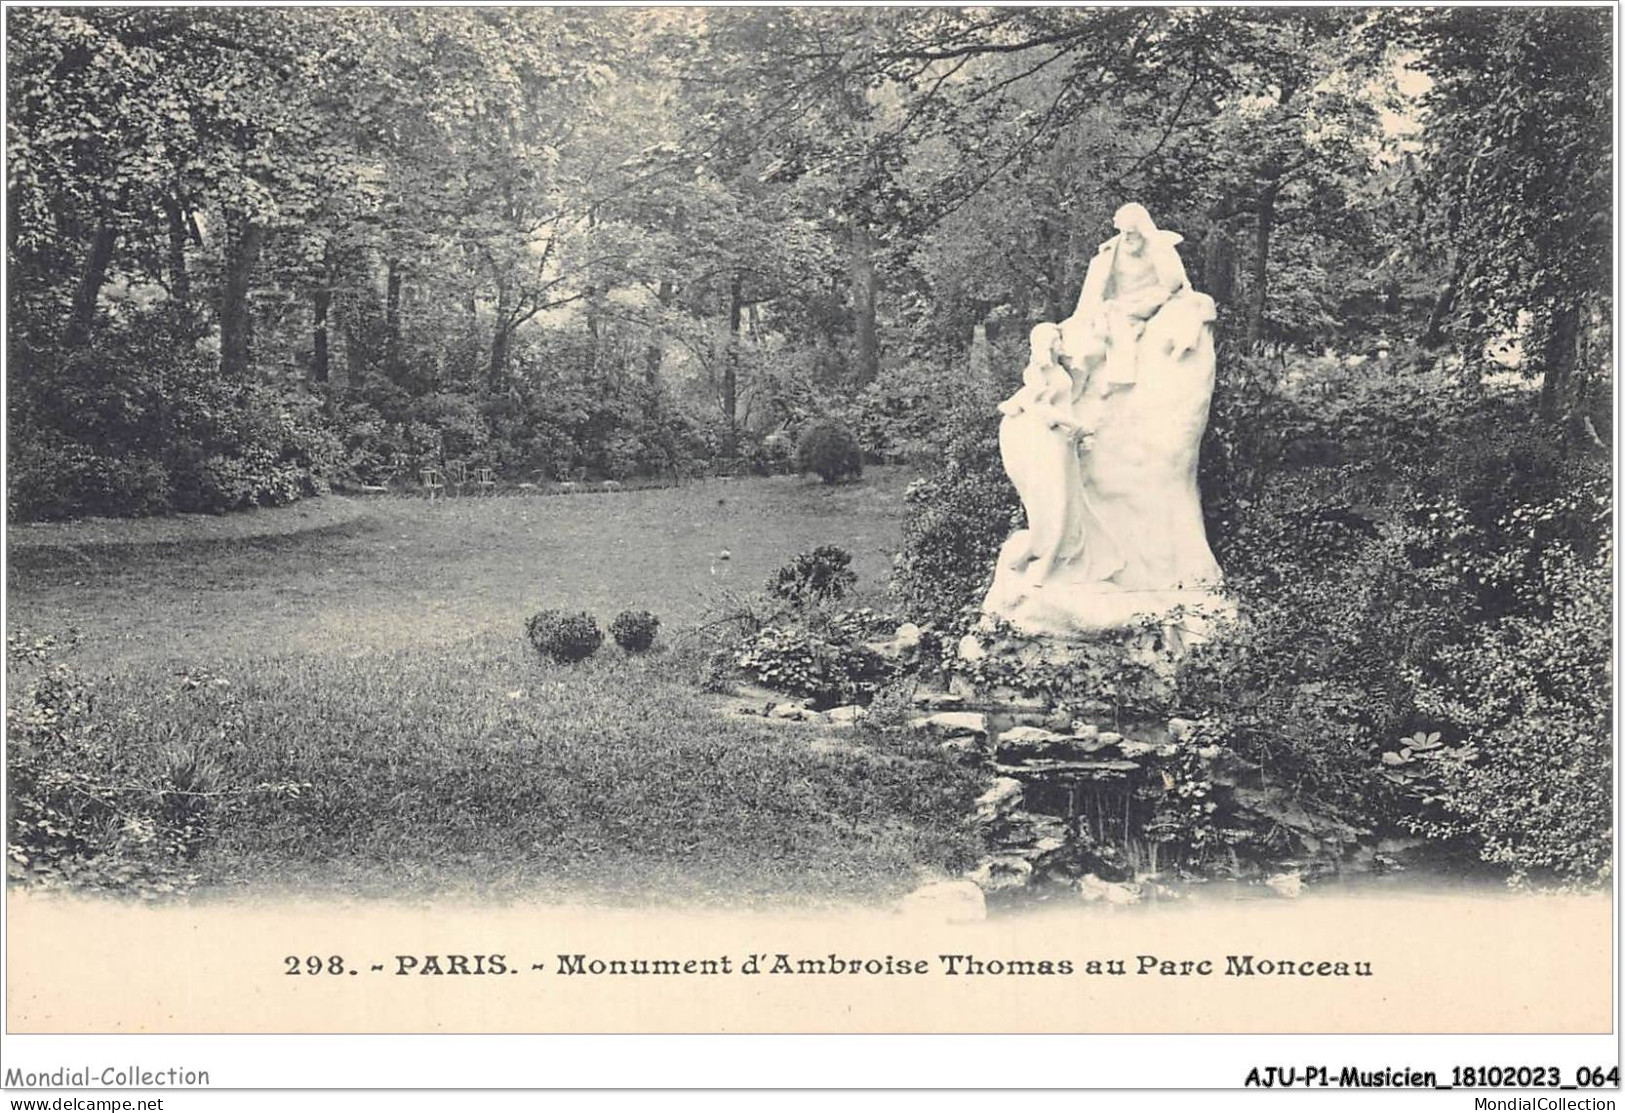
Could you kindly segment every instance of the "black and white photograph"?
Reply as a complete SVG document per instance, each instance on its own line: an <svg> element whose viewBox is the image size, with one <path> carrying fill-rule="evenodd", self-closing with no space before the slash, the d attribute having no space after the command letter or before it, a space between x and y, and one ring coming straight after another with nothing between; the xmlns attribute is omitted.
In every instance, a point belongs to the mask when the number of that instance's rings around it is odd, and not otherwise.
<svg viewBox="0 0 1625 1113"><path fill-rule="evenodd" d="M6 1090L20 1097L246 1087L561 1085L518 1056L475 1079L397 1050L345 1069L210 1058L184 1036L803 1035L1257 1036L1225 1059L1098 1056L1068 1077L892 1061L893 1084L1457 1090L1618 1092L1614 757L1617 6L1605 4L1462 6L996 6L56 5L5 8L5 174ZM1362 1057L1347 1037L1514 1037L1487 1054L1435 1042ZM881 1076L801 1062L772 1085L861 1085ZM1289 1058L1265 1038L1325 1036Z"/></svg>

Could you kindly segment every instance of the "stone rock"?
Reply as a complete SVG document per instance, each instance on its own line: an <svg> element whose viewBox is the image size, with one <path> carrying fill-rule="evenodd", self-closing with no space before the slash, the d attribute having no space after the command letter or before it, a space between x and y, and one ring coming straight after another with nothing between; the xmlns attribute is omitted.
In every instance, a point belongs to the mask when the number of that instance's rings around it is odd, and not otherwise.
<svg viewBox="0 0 1625 1113"><path fill-rule="evenodd" d="M1022 746L1045 746L1045 744L1064 743L1071 740L1071 735L1058 733L1045 726L1012 726L1012 728L999 735L999 739Z"/></svg>
<svg viewBox="0 0 1625 1113"><path fill-rule="evenodd" d="M1309 835L1325 843L1351 845L1359 842L1362 832L1335 818L1307 811L1300 800L1285 790L1277 787L1255 788L1238 785L1231 788L1231 796L1236 806L1291 830L1297 836Z"/></svg>
<svg viewBox="0 0 1625 1113"><path fill-rule="evenodd" d="M1300 873L1296 871L1286 873L1276 874L1266 879L1265 885L1280 896L1288 898L1296 898L1302 894L1304 887L1304 882Z"/></svg>
<svg viewBox="0 0 1625 1113"><path fill-rule="evenodd" d="M987 650L979 639L973 634L967 634L962 637L957 645L957 652L960 659L965 661L972 662L982 660L988 656Z"/></svg>
<svg viewBox="0 0 1625 1113"><path fill-rule="evenodd" d="M1189 720L1175 717L1168 720L1168 728L1170 736L1174 741L1180 741L1190 736L1194 728L1194 724Z"/></svg>
<svg viewBox="0 0 1625 1113"><path fill-rule="evenodd" d="M1025 708L1004 703L999 705L999 709L1009 721L1012 727L1036 727L1064 736L1070 736L1069 723L1063 722L1051 712L1042 708Z"/></svg>
<svg viewBox="0 0 1625 1113"><path fill-rule="evenodd" d="M1142 873L1136 875L1134 882L1144 896L1154 900L1176 900L1186 895L1184 891L1164 882L1164 875L1160 873Z"/></svg>
<svg viewBox="0 0 1625 1113"><path fill-rule="evenodd" d="M986 857L966 878L986 894L1024 886L1030 881L1034 871L1033 863L1021 855L1008 854Z"/></svg>
<svg viewBox="0 0 1625 1113"><path fill-rule="evenodd" d="M1406 854L1428 845L1427 840L1421 837L1399 836L1383 837L1378 841L1375 848L1378 853L1387 856L1398 856Z"/></svg>
<svg viewBox="0 0 1625 1113"><path fill-rule="evenodd" d="M1028 852L1031 858L1035 861L1040 860L1063 849L1066 844L1066 839L1062 836L1051 835L1040 838L1032 846Z"/></svg>
<svg viewBox="0 0 1625 1113"><path fill-rule="evenodd" d="M767 717L774 719L803 722L821 720L824 716L799 702L787 702L776 704L768 710Z"/></svg>
<svg viewBox="0 0 1625 1113"><path fill-rule="evenodd" d="M965 697L959 694L925 689L915 691L911 702L917 707L932 710L946 710L961 707L965 701Z"/></svg>
<svg viewBox="0 0 1625 1113"><path fill-rule="evenodd" d="M1368 844L1362 844L1353 848L1352 852L1343 858L1343 863L1348 872L1355 873L1372 872L1382 866L1376 848Z"/></svg>
<svg viewBox="0 0 1625 1113"><path fill-rule="evenodd" d="M999 774L1035 780L1050 778L1077 780L1090 780L1113 779L1139 771L1141 767L1139 763L1128 760L1108 760L1104 759L1084 760L1034 758L1017 765L995 764L994 768Z"/></svg>
<svg viewBox="0 0 1625 1113"><path fill-rule="evenodd" d="M900 904L900 912L910 917L956 923L980 922L986 919L986 905L983 889L972 880L930 882L904 897Z"/></svg>
<svg viewBox="0 0 1625 1113"><path fill-rule="evenodd" d="M1126 758L1141 757L1150 754L1158 748L1154 744L1135 740L1122 740L1117 745L1119 752Z"/></svg>
<svg viewBox="0 0 1625 1113"><path fill-rule="evenodd" d="M979 822L989 822L1012 810L1020 804L1023 792L1023 784L1015 778L1001 777L980 797L975 802L975 819Z"/></svg>
<svg viewBox="0 0 1625 1113"><path fill-rule="evenodd" d="M1005 763L1024 763L1046 759L1069 760L1084 757L1104 747L1096 740L1079 741L1068 735L1060 734L1041 727L1018 726L999 733L996 749L996 760Z"/></svg>
<svg viewBox="0 0 1625 1113"><path fill-rule="evenodd" d="M994 825L993 842L1001 848L1031 853L1033 847L1053 841L1056 849L1065 843L1067 834L1065 820L1058 816L1012 809Z"/></svg>
<svg viewBox="0 0 1625 1113"><path fill-rule="evenodd" d="M985 714L977 712L940 712L928 716L916 717L910 721L910 728L923 731L935 737L944 739L973 737L979 739L986 737L987 723Z"/></svg>
<svg viewBox="0 0 1625 1113"><path fill-rule="evenodd" d="M921 629L915 623L904 623L894 632L894 636L889 640L866 643L868 648L884 659L895 662L904 662L913 660L919 653L922 637Z"/></svg>
<svg viewBox="0 0 1625 1113"><path fill-rule="evenodd" d="M1074 738L1080 740L1093 740L1098 739L1100 732L1097 725L1083 720L1076 720L1071 724L1070 731Z"/></svg>
<svg viewBox="0 0 1625 1113"><path fill-rule="evenodd" d="M1139 902L1142 894L1139 886L1132 884L1106 882L1094 874L1087 874L1077 882L1077 886L1080 897L1087 902L1103 901L1108 904L1116 906L1130 905Z"/></svg>
<svg viewBox="0 0 1625 1113"><path fill-rule="evenodd" d="M1049 729L1035 726L1017 726L1001 733L999 737L1001 745L1008 744L1013 746L1038 747L1050 746L1069 741L1068 737Z"/></svg>
<svg viewBox="0 0 1625 1113"><path fill-rule="evenodd" d="M1064 733L1069 730L1071 723L1071 718L1069 714L1059 711L1055 711L1046 716L1039 725L1059 733Z"/></svg>
<svg viewBox="0 0 1625 1113"><path fill-rule="evenodd" d="M1106 745L1118 745L1122 742L1123 736L1118 732L1100 731L1097 736L1100 742Z"/></svg>
<svg viewBox="0 0 1625 1113"><path fill-rule="evenodd" d="M825 718L833 724L846 726L854 725L867 716L867 710L859 705L847 705L833 708L824 713Z"/></svg>

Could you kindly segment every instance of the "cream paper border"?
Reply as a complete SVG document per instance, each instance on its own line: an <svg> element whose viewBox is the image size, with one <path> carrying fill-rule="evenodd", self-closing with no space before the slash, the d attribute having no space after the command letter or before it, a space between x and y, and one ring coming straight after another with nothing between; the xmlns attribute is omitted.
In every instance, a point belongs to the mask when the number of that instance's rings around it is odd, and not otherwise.
<svg viewBox="0 0 1625 1113"><path fill-rule="evenodd" d="M214 1085L384 1085L875 1084L893 1076L910 1084L988 1084L1238 1085L1231 1048L1260 1048L1261 1042L1216 1033L1608 1033L1607 1037L1439 1037L1403 1042L1457 1062L1541 1063L1572 1051L1566 1064L1616 1065L1614 896L1546 897L1491 894L1338 897L1035 913L964 925L923 923L877 913L805 914L324 903L301 900L152 907L7 892L5 930L7 1065L45 1069L83 1050L106 1059L218 1059L238 1066ZM1366 960L1377 973L1369 980L1191 977L922 978L784 979L573 981L546 976L296 979L282 973L282 955L312 951L387 957L482 949L553 962L559 949L656 956L787 950L799 955L983 953L1015 957L1161 954L1194 959L1252 952ZM828 1061L800 1057L804 1042L739 1045L632 1035L613 1037L613 1046L659 1068L653 1075L602 1070L604 1040L562 1035L547 1043L553 1060L532 1060L506 1035L457 1044L449 1065L414 1058L411 1038L284 1037L245 1043L217 1033L258 1032L686 1032L1206 1032L1209 1038L1174 1042L1097 1035L1064 1071L1038 1060L995 1067L952 1057L956 1049L1032 1048L1031 1042L889 1039L890 1069L843 1058L855 1041L827 1037ZM1282 1062L1340 1047L1350 1058L1400 1046L1395 1039L1285 1035L1264 1041ZM296 1048L279 1061L261 1061L249 1047ZM1081 1044L1066 1040L1041 1046L1076 1054ZM1146 1052L1146 1047L1187 1049L1187 1058Z"/></svg>
<svg viewBox="0 0 1625 1113"><path fill-rule="evenodd" d="M904 915L572 908L540 905L460 906L295 901L271 904L206 903L165 907L9 894L7 1034L44 1033L1454 1033L1610 1033L1613 1017L1612 902L1605 896L1358 894L1244 900L1198 897L1145 908L1071 907L958 924ZM560 954L602 959L730 959L732 974L560 975ZM927 974L772 974L777 954L798 960L925 961ZM1371 976L1226 974L1230 955L1276 960L1370 963ZM948 974L943 955L973 955L983 961L1072 962L1073 974ZM401 954L450 968L452 954L502 956L506 974L399 974ZM344 974L289 975L287 956L343 956ZM1212 974L1138 973L1141 955L1213 965ZM1090 960L1123 960L1127 975L1087 974ZM739 971L751 954L764 955L761 974Z"/></svg>

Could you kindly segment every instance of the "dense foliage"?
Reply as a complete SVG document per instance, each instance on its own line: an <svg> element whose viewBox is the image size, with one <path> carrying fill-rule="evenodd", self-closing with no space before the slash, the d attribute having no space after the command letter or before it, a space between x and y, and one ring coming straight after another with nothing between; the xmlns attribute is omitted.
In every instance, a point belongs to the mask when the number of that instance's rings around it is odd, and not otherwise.
<svg viewBox="0 0 1625 1113"><path fill-rule="evenodd" d="M617 614L610 624L609 630L617 645L626 652L637 653L645 652L652 647L660 626L659 618L647 610L626 610Z"/></svg>
<svg viewBox="0 0 1625 1113"><path fill-rule="evenodd" d="M1032 320L1063 316L1115 205L1135 196L1184 236L1191 275L1220 301L1223 331L1248 347L1370 347L1410 335L1460 350L1465 382L1482 376L1484 346L1521 342L1524 371L1543 373L1545 418L1605 424L1609 85L1606 17L1594 9L1500 11L1307 9L929 9L762 11L45 8L20 11L9 27L13 517L263 506L344 483L416 483L422 468L489 468L511 482L782 469L808 423L844 422L871 459L918 459L940 441L947 404L1011 359ZM839 477L857 470L844 446L824 470Z"/></svg>
<svg viewBox="0 0 1625 1113"><path fill-rule="evenodd" d="M804 429L796 447L795 465L800 472L817 474L826 484L861 477L863 464L862 451L856 439L845 426L833 421L816 421Z"/></svg>
<svg viewBox="0 0 1625 1113"><path fill-rule="evenodd" d="M21 8L8 17L9 517L234 510L287 502L339 484L413 486L427 467L518 482L809 470L830 481L859 475L864 458L929 465L910 493L894 584L910 616L941 636L963 632L1020 507L999 466L991 399L1010 389L1032 323L1065 317L1116 206L1137 199L1175 231L1193 283L1216 298L1220 374L1200 467L1209 535L1244 609L1236 635L1193 657L1174 699L1205 733L1329 808L1471 843L1513 875L1595 882L1609 871L1607 618L1612 600L1606 460L1611 424L1612 28L1603 8L1075 7L1023 8ZM748 666L830 700L877 684L856 632L806 618L758 639ZM555 614L530 632L568 657L597 649L599 630ZM1066 682L1139 712L1135 684L1105 661ZM798 608L824 590L804 568L784 583Z"/></svg>
<svg viewBox="0 0 1625 1113"><path fill-rule="evenodd" d="M983 684L1003 684L1042 695L1076 713L1139 721L1175 715L1193 719L1207 744L1220 745L1302 800L1363 829L1402 828L1470 846L1518 879L1592 885L1611 876L1610 725L1611 503L1605 454L1564 446L1531 424L1539 398L1522 389L1464 397L1452 381L1420 374L1398 360L1354 367L1325 357L1303 357L1272 373L1263 361L1240 360L1216 400L1203 462L1210 537L1242 614L1235 628L1186 657L1171 688L1144 660L1108 639L1063 668L1036 665L1016 670L996 658L958 667ZM896 583L909 614L953 632L963 629L987 587L993 554L1011 528L1010 508L988 501L1005 496L992 433L973 426L918 488L931 494L912 502Z"/></svg>
<svg viewBox="0 0 1625 1113"><path fill-rule="evenodd" d="M768 578L766 589L769 596L799 610L835 602L843 598L856 582L856 574L850 570L851 553L836 545L823 545L799 554Z"/></svg>
<svg viewBox="0 0 1625 1113"><path fill-rule="evenodd" d="M539 653L559 663L576 663L593 655L602 644L603 632L595 618L585 612L571 613L551 609L538 612L527 619L525 627L527 638Z"/></svg>
<svg viewBox="0 0 1625 1113"><path fill-rule="evenodd" d="M150 899L186 890L197 880L192 861L233 813L252 799L295 799L309 784L291 781L239 784L228 775L218 755L196 742L163 738L154 723L100 713L87 680L59 659L66 648L54 637L13 630L7 638L7 664L20 689L8 701L7 877L35 885L129 893ZM225 681L211 675L186 673L171 690L154 693L154 699L191 717L215 740L237 741L242 729L241 706Z"/></svg>
<svg viewBox="0 0 1625 1113"><path fill-rule="evenodd" d="M976 618L975 609L990 586L997 551L1021 520L1021 504L999 460L996 414L968 407L958 409L950 416L947 438L935 469L908 488L903 548L896 558L893 587L906 601L909 615L945 631L960 632Z"/></svg>

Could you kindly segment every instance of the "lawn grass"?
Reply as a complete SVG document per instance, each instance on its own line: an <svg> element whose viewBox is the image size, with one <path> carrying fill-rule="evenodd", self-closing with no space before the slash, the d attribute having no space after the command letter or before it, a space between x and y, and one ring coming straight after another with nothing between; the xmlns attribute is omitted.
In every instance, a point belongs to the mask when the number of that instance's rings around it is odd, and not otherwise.
<svg viewBox="0 0 1625 1113"><path fill-rule="evenodd" d="M523 618L543 605L595 611L604 622L622 607L646 607L664 616L666 642L699 617L716 586L752 589L793 553L826 542L851 548L861 580L874 588L885 575L907 477L891 472L856 486L829 488L788 480L713 482L665 491L444 502L381 501L371 522L311 537L92 550L89 564L42 560L37 550L11 570L12 621L45 632L74 624L84 636L70 660L96 692L96 714L119 734L124 754L157 771L184 767L210 801L210 839L193 865L205 888L399 894L556 895L574 900L693 903L874 901L907 890L924 874L958 872L976 851L964 822L980 779L923 742L847 731L836 746L817 728L730 716L684 680L685 658L668 650L632 657L610 645L576 667L546 663L522 640ZM305 784L296 794L252 790L254 785Z"/></svg>
<svg viewBox="0 0 1625 1113"><path fill-rule="evenodd" d="M152 752L154 761L192 765L191 754L208 755L204 791L267 784L308 784L294 796L253 792L220 798L213 821L219 834L198 864L205 883L384 894L424 890L488 895L595 892L604 899L854 899L877 897L913 883L919 869L964 869L970 849L961 822L980 786L927 745L890 737L839 749L815 745L817 730L719 714L714 703L670 676L666 654L632 657L611 649L578 666L547 664L516 640L483 636L451 646L405 649L350 658L282 657L227 664L195 688L150 664L127 669L97 691L102 713L128 725L127 745Z"/></svg>
<svg viewBox="0 0 1625 1113"><path fill-rule="evenodd" d="M698 619L721 590L757 591L770 572L801 551L829 542L851 550L861 587L879 589L889 575L891 554L899 547L902 494L911 476L899 468L872 469L859 484L829 486L794 477L700 481L676 488L552 496L441 499L383 498L372 502L368 518L314 534L182 544L15 546L8 551L9 623L44 631L74 626L82 632L82 657L98 662L166 661L177 665L286 652L361 652L443 644L487 632L517 637L526 615L547 607L594 611L605 623L623 608L650 609L670 632Z"/></svg>

